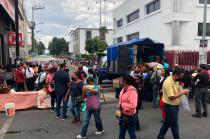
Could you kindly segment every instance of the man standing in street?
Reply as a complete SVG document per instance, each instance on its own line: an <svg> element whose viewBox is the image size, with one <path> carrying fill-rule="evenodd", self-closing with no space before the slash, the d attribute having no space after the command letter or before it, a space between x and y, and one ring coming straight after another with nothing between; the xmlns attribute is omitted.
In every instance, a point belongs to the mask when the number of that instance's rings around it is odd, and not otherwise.
<svg viewBox="0 0 210 139"><path fill-rule="evenodd" d="M207 117L208 115L207 103L208 95L208 87L209 79L209 75L207 71L208 71L208 66L206 65L200 65L201 71L201 72L197 74L197 75L193 80L195 84L195 103L196 113L193 115L192 116L197 118L201 118L201 104L203 107L203 111L204 111L202 115L204 116L202 117Z"/></svg>
<svg viewBox="0 0 210 139"><path fill-rule="evenodd" d="M170 76L164 81L163 86L163 93L162 100L165 104L164 105L164 109L166 116L161 128L158 136L157 139L164 139L164 137L169 128L171 128L171 129L174 139L180 139L179 133L178 118L179 109L179 105L181 101L181 96L189 93L189 90L186 90L186 89L181 92L179 92L179 87L178 80L179 82L182 78L184 73L184 69L178 67L174 69L173 74L174 75Z"/></svg>
<svg viewBox="0 0 210 139"><path fill-rule="evenodd" d="M61 102L63 101L63 105L62 120L66 120L67 118L67 103L65 99L66 93L67 93L70 81L69 75L65 70L66 67L65 64L61 64L60 67L59 71L55 72L54 76L53 80L54 79L55 86L56 102L56 119L61 118L60 109Z"/></svg>

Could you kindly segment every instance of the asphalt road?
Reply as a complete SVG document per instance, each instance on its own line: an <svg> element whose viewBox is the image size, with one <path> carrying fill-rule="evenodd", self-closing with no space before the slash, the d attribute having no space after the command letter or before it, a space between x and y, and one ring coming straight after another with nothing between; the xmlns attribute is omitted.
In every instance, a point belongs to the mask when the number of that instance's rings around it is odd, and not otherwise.
<svg viewBox="0 0 210 139"><path fill-rule="evenodd" d="M47 110L29 110L27 111L21 111L17 112L9 127L4 136L0 135L0 139L75 139L75 137L80 131L81 126L77 125L72 125L71 123L72 117L68 120L64 121L55 119L55 113L52 113ZM190 116L194 112L193 103L191 105L193 111L189 112L180 111L180 133L182 139L208 139L210 135L210 118L196 119ZM161 117L159 109L155 109L151 108L151 103L145 103L144 108L139 114L141 125L142 130L139 132L137 132L138 139L155 139L161 125L160 121ZM93 134L95 130L94 126L94 122L92 120L89 128L87 137L90 139L117 139L118 135L118 122L115 118L114 114L115 112L115 108L116 104L105 104L102 108L102 116L105 132L102 136L98 137ZM8 119L3 112L0 115L0 126L1 132L3 126ZM165 139L173 139L170 129Z"/></svg>

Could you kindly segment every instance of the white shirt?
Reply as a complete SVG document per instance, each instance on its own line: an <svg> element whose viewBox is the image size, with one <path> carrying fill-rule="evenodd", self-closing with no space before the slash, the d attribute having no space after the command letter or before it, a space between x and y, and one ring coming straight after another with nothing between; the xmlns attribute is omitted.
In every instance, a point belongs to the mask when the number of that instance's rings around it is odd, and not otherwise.
<svg viewBox="0 0 210 139"><path fill-rule="evenodd" d="M37 78L35 82L36 84L41 83L46 79L47 73L45 72L41 72Z"/></svg>
<svg viewBox="0 0 210 139"><path fill-rule="evenodd" d="M33 69L31 68L27 68L26 71L26 78L32 78L34 73Z"/></svg>

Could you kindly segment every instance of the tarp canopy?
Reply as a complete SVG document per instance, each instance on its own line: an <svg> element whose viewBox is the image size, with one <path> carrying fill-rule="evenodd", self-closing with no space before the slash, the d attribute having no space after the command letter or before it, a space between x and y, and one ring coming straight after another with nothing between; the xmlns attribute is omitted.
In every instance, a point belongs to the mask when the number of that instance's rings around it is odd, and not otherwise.
<svg viewBox="0 0 210 139"><path fill-rule="evenodd" d="M39 56L34 56L28 59L27 62L43 62L56 61L57 59L53 57L45 55L37 55Z"/></svg>
<svg viewBox="0 0 210 139"><path fill-rule="evenodd" d="M144 48L142 46L148 50L150 50L144 53L146 53L150 52L151 54L149 55L158 55L162 57L164 56L164 45L163 43L159 43L149 38L135 38L137 39L128 40L130 41L120 43L115 45L112 45L107 48L107 59L110 61L117 60L118 58L118 48L122 46L126 46L125 45L129 47L132 47L133 45L137 45L139 50L139 46L140 47Z"/></svg>

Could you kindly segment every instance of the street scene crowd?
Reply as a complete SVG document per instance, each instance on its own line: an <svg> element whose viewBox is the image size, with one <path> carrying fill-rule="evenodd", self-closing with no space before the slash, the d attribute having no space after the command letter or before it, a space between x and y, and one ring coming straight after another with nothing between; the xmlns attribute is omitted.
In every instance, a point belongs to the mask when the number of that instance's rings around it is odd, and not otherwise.
<svg viewBox="0 0 210 139"><path fill-rule="evenodd" d="M116 98L120 99L116 109L116 117L119 121L119 139L125 139L126 132L127 130L131 139L137 139L136 132L141 131L141 119L138 115L144 108L144 101L152 102L153 109L160 108L161 117L160 121L162 125L156 139L163 139L168 129L171 128L174 139L180 139L178 119L180 104L185 110L189 110L189 99L195 99L195 112L192 116L196 118L208 117L207 100L208 102L209 73L209 69L208 65L201 65L198 69L191 71L185 70L177 65L171 70L169 70L169 66L167 62L151 67L145 64L135 66L133 71L129 71L125 74L121 75L119 79L119 86L116 90ZM47 64L42 65L27 63L18 65L17 67L10 65L0 69L0 79L1 91L6 88L15 89L17 92L22 91L37 91L43 89L51 96L51 106L50 111L55 113L55 118L58 119L67 120L68 118L67 112L68 106L72 116L73 116L72 123L76 125L82 124L80 134L76 138L81 139L86 137L91 117L93 114L96 128L95 135L101 135L106 131L103 127L103 120L101 117L101 113L100 97L101 87L99 81L100 76L95 71L92 65L93 62L88 61L84 62L71 60L69 64L79 69L76 71L71 71L66 62L59 65ZM82 119L81 112L84 112ZM62 114L60 110L62 105Z"/></svg>

